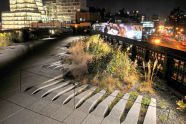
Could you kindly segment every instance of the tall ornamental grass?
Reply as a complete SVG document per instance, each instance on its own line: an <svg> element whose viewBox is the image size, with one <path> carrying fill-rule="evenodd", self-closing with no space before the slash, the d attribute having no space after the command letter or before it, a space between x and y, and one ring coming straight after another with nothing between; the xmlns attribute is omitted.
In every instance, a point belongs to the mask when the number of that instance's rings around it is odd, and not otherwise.
<svg viewBox="0 0 186 124"><path fill-rule="evenodd" d="M137 66L136 61L132 62L129 57L127 51L125 52L121 51L119 48L115 49L110 45L107 43L102 39L101 39L99 35L94 35L86 39L82 39L72 44L70 48L70 51L72 55L72 62L75 66L72 72L72 75L76 78L74 79L80 80L84 82L90 83L106 89L111 92L117 88L121 89L122 90L127 90L133 87L135 84L139 79L139 73L137 69L136 68Z"/></svg>

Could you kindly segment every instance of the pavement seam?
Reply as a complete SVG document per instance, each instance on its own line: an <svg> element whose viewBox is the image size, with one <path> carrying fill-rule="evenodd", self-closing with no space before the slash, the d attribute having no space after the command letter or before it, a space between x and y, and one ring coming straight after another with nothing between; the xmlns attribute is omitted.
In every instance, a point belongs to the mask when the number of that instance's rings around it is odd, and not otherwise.
<svg viewBox="0 0 186 124"><path fill-rule="evenodd" d="M73 112L75 112L76 109L75 108L71 109L74 110L63 119L62 123L65 123L66 124L66 122L64 122L69 116L70 118L70 114L71 116ZM73 96L71 100L74 99L75 101L75 95L74 98ZM61 106L65 107L65 105L61 104ZM68 108L68 107L67 106L67 108Z"/></svg>
<svg viewBox="0 0 186 124"><path fill-rule="evenodd" d="M73 111L69 114L63 119L62 123L65 123L66 124L66 122L64 122L69 116L70 118L70 116L75 110L74 108Z"/></svg>
<svg viewBox="0 0 186 124"><path fill-rule="evenodd" d="M82 122L79 123L82 124L83 124L84 120L87 118L90 113L88 113L84 119L83 118ZM100 122L100 124L101 124L101 123Z"/></svg>
<svg viewBox="0 0 186 124"><path fill-rule="evenodd" d="M42 116L53 120L58 122L63 123L63 121L58 120L49 116L47 116L38 112L34 111L30 109L20 105L11 101L0 97L0 99L5 101L16 105L23 108L20 110L24 110L24 109L32 112L36 114L38 114ZM5 118L4 122L6 120ZM15 114L16 114L16 113L15 112ZM12 116L13 116L13 115L12 114ZM7 117L7 119L8 119L8 118Z"/></svg>
<svg viewBox="0 0 186 124"><path fill-rule="evenodd" d="M23 108L20 109L13 113L4 118L5 119L0 120L2 122L8 119L13 116L17 113L18 113L23 110L25 109Z"/></svg>

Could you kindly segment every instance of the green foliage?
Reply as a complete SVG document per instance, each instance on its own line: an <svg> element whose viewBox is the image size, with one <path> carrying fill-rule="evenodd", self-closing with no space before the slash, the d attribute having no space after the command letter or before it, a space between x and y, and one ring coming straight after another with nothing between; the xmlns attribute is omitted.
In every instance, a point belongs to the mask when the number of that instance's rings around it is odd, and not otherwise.
<svg viewBox="0 0 186 124"><path fill-rule="evenodd" d="M166 115L162 114L159 116L159 118L161 122L165 122L167 117Z"/></svg>
<svg viewBox="0 0 186 124"><path fill-rule="evenodd" d="M5 33L7 32L3 33L0 33L0 48L3 47L5 47L11 45L12 43L16 43L21 41L21 37L18 33L14 32L9 33L11 32L9 32Z"/></svg>
<svg viewBox="0 0 186 124"><path fill-rule="evenodd" d="M99 74L103 73L103 72L107 67L108 63L111 61L112 57L112 53L108 53L110 54L100 56L100 57L95 56L94 58L93 56L93 59L87 63L88 68L88 72L94 76Z"/></svg>
<svg viewBox="0 0 186 124"><path fill-rule="evenodd" d="M138 95L138 93L136 92L130 92L129 102L130 100L134 102L136 99Z"/></svg>
<svg viewBox="0 0 186 124"><path fill-rule="evenodd" d="M162 109L166 108L168 105L168 103L164 101L162 101L159 103L159 107Z"/></svg>
<svg viewBox="0 0 186 124"><path fill-rule="evenodd" d="M86 64L88 75L90 82L94 82L94 84L97 84L101 87L103 87L107 88L110 92L117 87L118 88L126 90L138 81L138 72L136 69L137 65L135 61L134 64L130 59L127 52L124 52L119 49L115 49L107 43L102 40L99 35L94 35L87 38L88 39L82 41L82 40L74 44L71 48L74 51L76 51L72 57L74 61L78 60L80 62L78 59L83 57L77 57L77 53L81 53L83 56L88 55L92 55L91 59L87 59ZM84 49L83 50L82 52L80 48ZM96 81L95 79L96 76ZM90 81L93 80L95 81Z"/></svg>
<svg viewBox="0 0 186 124"><path fill-rule="evenodd" d="M137 81L137 78L132 78L129 76L137 77L136 63L133 63L126 52L123 52L119 49L114 50L113 48L103 41L104 40L99 39L99 35L95 35L90 38L89 42L85 48L84 51L89 53L90 54L94 54L94 56L92 60L88 62L88 70L90 74L96 75L100 75L100 77L104 75L108 75L117 79L117 86L120 86L121 88L121 83L118 82L121 81L122 81L128 84L132 85L132 82L136 82L134 80L136 79ZM127 78L133 79L135 79L131 81L127 80Z"/></svg>
<svg viewBox="0 0 186 124"><path fill-rule="evenodd" d="M121 118L121 121L124 121L130 109L134 103L138 95L138 93L136 92L130 92L130 94L129 99L127 103L124 111Z"/></svg>
<svg viewBox="0 0 186 124"><path fill-rule="evenodd" d="M12 36L11 35L13 34L9 33L0 33L0 48L3 47L9 46L11 44Z"/></svg>
<svg viewBox="0 0 186 124"><path fill-rule="evenodd" d="M117 103L121 98L124 94L124 93L120 91L117 95L116 97L109 106L110 107L108 107L110 111L114 106L116 103L117 105Z"/></svg>
<svg viewBox="0 0 186 124"><path fill-rule="evenodd" d="M142 102L142 105L148 106L149 105L151 100L148 98L145 97L143 98L141 104Z"/></svg>
<svg viewBox="0 0 186 124"><path fill-rule="evenodd" d="M184 111L186 108L186 104L183 99L176 102L176 104L180 107L176 108L181 111ZM186 100L186 95L185 98Z"/></svg>
<svg viewBox="0 0 186 124"><path fill-rule="evenodd" d="M110 46L101 39L99 37L101 36L97 35L94 35L90 37L86 40L85 39L86 44L84 46L84 52L95 55L95 56L99 57L106 54L110 53L112 50L111 46Z"/></svg>
<svg viewBox="0 0 186 124"><path fill-rule="evenodd" d="M156 90L160 91L169 92L168 87L166 82L162 80L157 80L156 83L153 83L153 88Z"/></svg>

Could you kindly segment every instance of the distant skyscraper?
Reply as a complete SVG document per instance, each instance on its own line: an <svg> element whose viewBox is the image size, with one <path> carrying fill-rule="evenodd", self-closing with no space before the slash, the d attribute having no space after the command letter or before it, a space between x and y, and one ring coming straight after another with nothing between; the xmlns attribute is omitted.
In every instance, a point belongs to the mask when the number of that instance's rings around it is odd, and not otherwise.
<svg viewBox="0 0 186 124"><path fill-rule="evenodd" d="M46 17L43 5L42 0L9 0L10 6L10 11L2 13L2 28L5 29L19 29L25 27L30 27L31 23L33 22L37 22L44 19Z"/></svg>
<svg viewBox="0 0 186 124"><path fill-rule="evenodd" d="M56 20L57 18L57 9L56 0L45 0L44 4L45 12L46 10L47 21L49 21L49 22L53 20Z"/></svg>
<svg viewBox="0 0 186 124"><path fill-rule="evenodd" d="M71 23L75 23L76 21L76 12L84 9L87 9L86 4L86 0L56 0L57 8L57 16L58 20Z"/></svg>
<svg viewBox="0 0 186 124"><path fill-rule="evenodd" d="M45 0L44 5L42 0L9 0L10 4L10 11L2 13L2 28L5 29L18 29L31 26L31 23L36 22L42 21L43 22L49 22L54 20L58 20L62 22L72 23L76 23L76 12L78 12L81 10L87 10L86 4L86 0Z"/></svg>
<svg viewBox="0 0 186 124"><path fill-rule="evenodd" d="M151 19L154 23L155 27L157 27L158 26L160 22L160 18L159 15L152 15Z"/></svg>

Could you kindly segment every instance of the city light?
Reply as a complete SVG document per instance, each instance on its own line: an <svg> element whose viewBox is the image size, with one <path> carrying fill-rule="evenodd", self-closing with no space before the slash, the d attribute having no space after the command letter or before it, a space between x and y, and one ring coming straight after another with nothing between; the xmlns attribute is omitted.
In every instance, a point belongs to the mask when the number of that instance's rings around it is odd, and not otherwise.
<svg viewBox="0 0 186 124"><path fill-rule="evenodd" d="M181 30L180 28L180 32L183 32L184 31L183 27Z"/></svg>
<svg viewBox="0 0 186 124"><path fill-rule="evenodd" d="M160 43L160 39L156 39L155 38L154 43L159 44Z"/></svg>
<svg viewBox="0 0 186 124"><path fill-rule="evenodd" d="M76 28L78 28L78 25L76 24L73 26Z"/></svg>
<svg viewBox="0 0 186 124"><path fill-rule="evenodd" d="M44 6L43 5L42 0L24 0L26 1L20 0L10 0L10 11L2 13L2 28L7 29L18 29L26 27L30 27L32 22L37 22L41 20L46 17L44 10Z"/></svg>
<svg viewBox="0 0 186 124"><path fill-rule="evenodd" d="M160 26L157 28L161 29L165 26L162 25L158 25Z"/></svg>
<svg viewBox="0 0 186 124"><path fill-rule="evenodd" d="M56 2L52 1L45 1L45 2L42 0L8 0L10 1L9 3L10 11L6 11L2 13L2 28L5 29L20 29L26 27L31 27L32 23L44 22L45 23L53 21L54 19L57 20L63 20L64 22L71 23L75 23L76 21L76 12L79 11L81 10L79 9L86 9L86 0L76 1L74 4L74 1L64 0L57 0ZM51 19L52 17L52 21Z"/></svg>
<svg viewBox="0 0 186 124"><path fill-rule="evenodd" d="M186 123L186 56L186 6L186 0L156 0L152 1L146 0L1 0L0 15L0 82L1 86L0 97L0 121L4 124L26 124L45 123L86 124L111 124L115 123L128 124L157 124L164 123L171 124Z"/></svg>

